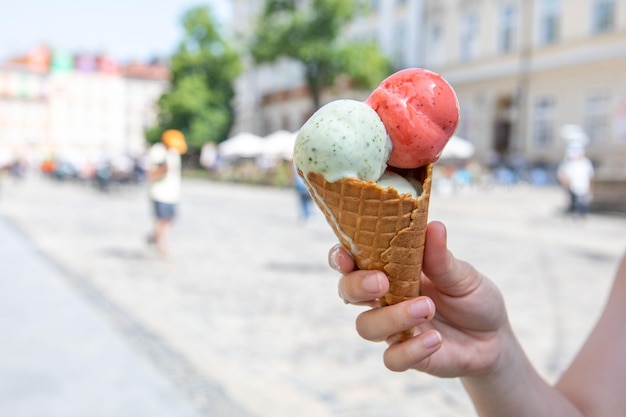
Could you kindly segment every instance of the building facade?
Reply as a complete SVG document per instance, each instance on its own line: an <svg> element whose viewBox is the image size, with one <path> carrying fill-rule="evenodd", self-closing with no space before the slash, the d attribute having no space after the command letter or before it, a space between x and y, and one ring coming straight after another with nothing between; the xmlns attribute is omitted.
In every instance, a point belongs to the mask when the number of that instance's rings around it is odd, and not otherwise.
<svg viewBox="0 0 626 417"><path fill-rule="evenodd" d="M529 162L556 162L562 160L565 143L558 133L563 125L574 124L581 126L589 137L588 154L597 159L617 146L626 145L626 46L626 0L432 0L425 3L424 24L424 66L441 73L451 82L458 94L461 110L461 122L457 134L474 142L483 158L497 157L506 163L520 156Z"/></svg>
<svg viewBox="0 0 626 417"><path fill-rule="evenodd" d="M0 154L4 155L3 159L26 155L39 159L59 156L67 153L90 155L100 154L117 155L121 154L136 155L146 149L144 130L154 123L156 118L156 101L169 86L169 71L164 63L134 63L120 65L104 56L84 55L55 52L46 47L36 47L26 56L14 58L0 66Z"/></svg>
<svg viewBox="0 0 626 417"><path fill-rule="evenodd" d="M487 163L556 163L562 159L565 144L559 133L560 127L569 123L583 126L590 139L588 154L597 159L626 143L626 57L626 0L371 0L368 13L358 16L346 29L345 36L355 39L375 40L394 63L395 68L424 67L440 73L452 84L458 94L461 110L461 121L457 134L473 142L477 149L477 157ZM296 130L313 111L302 90L302 77L296 65L284 62L277 66L257 68L251 65L240 82L236 131L247 130L263 135L277 129ZM237 22L240 37L251 33L255 16L260 10L259 2L240 1L234 2L236 14L238 7L245 8L248 21ZM354 92L329 91L323 101L339 97L353 97Z"/></svg>
<svg viewBox="0 0 626 417"><path fill-rule="evenodd" d="M560 127L567 124L581 125L589 136L588 154L597 161L626 145L626 44L626 0L429 0L365 0L369 6L368 11L357 16L346 28L344 36L352 39L375 40L397 68L426 67L444 75L457 92L461 109L461 121L457 134L473 142L479 159L487 163L556 163L561 160L565 145L559 134ZM155 121L157 99L168 87L168 69L163 63L118 65L104 57L63 54L41 47L0 67L0 152L30 149L51 153L65 148L94 149L117 153L137 153L145 146L143 131ZM298 63L283 60L271 65L256 66L244 52L264 2L252 0L232 0L234 19L230 22L229 35L243 52L246 71L236 82L236 123L231 134L246 131L266 135L280 129L296 131L315 110L306 90L302 69ZM367 92L346 90L341 83L323 94L323 103L338 98L363 99Z"/></svg>
<svg viewBox="0 0 626 417"><path fill-rule="evenodd" d="M280 129L295 131L307 120L315 110L306 90L302 69L299 63L287 60L280 60L273 64L255 65L249 57L244 56L245 68L244 74L237 80L236 87L237 94L235 106L237 111L237 119L232 133L248 131L261 135L265 135ZM369 41L373 40L378 43L382 51L391 58L397 68L417 66L421 59L422 41L423 0L363 0L365 12L360 14L346 27L344 36L349 39ZM242 40L241 50L245 50L245 40L252 36L257 18L263 7L263 1L247 0L233 0L234 15L239 17L232 22L230 30L232 38ZM345 85L340 84L324 93L322 100L326 102L339 98L364 99L367 93L362 91L342 90Z"/></svg>

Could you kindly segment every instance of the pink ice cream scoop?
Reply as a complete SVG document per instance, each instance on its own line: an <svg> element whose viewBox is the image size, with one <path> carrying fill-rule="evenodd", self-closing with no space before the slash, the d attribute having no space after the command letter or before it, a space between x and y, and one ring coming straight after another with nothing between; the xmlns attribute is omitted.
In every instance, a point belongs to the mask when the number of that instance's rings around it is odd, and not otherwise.
<svg viewBox="0 0 626 417"><path fill-rule="evenodd" d="M392 143L392 148L387 164L397 168L417 168L437 161L444 147L455 131L459 120L459 106L454 90L440 75L424 69L412 68L399 71L386 78L369 96L366 103L376 111L386 128Z"/></svg>

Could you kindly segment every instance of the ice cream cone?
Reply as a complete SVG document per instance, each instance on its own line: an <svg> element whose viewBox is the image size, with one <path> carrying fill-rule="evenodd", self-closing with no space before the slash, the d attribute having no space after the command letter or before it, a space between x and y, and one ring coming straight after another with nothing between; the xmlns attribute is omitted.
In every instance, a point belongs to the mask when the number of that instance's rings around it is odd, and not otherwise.
<svg viewBox="0 0 626 417"><path fill-rule="evenodd" d="M402 170L401 175L418 181L422 187L421 196L414 198L408 194L400 194L394 188L383 188L373 181L364 181L353 178L347 178L330 183L322 175L311 172L304 179L314 200L320 208L343 246L350 251L359 269L380 270L386 273L390 282L390 290L380 301L381 305L392 305L418 296L421 276L424 245L432 178L432 164L420 168L408 170ZM413 335L413 330L400 335L403 340Z"/></svg>

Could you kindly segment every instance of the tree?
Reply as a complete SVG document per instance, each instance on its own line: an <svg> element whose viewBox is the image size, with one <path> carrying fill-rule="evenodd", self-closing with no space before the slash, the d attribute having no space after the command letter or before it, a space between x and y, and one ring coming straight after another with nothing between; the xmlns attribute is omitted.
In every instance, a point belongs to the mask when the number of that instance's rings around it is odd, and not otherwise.
<svg viewBox="0 0 626 417"><path fill-rule="evenodd" d="M372 88L391 72L389 60L383 56L378 47L372 42L347 42L341 36L341 32L345 25L358 13L362 3L357 0L310 0L305 2L297 0L266 0L258 22L251 49L253 58L258 64L274 61L282 57L290 58L303 64L305 78L315 110L320 107L323 89L332 85L339 74L347 74L357 87Z"/></svg>
<svg viewBox="0 0 626 417"><path fill-rule="evenodd" d="M233 51L221 36L208 6L191 8L183 17L184 37L170 62L171 78L171 89L161 96L158 102L158 124L147 131L148 142L153 143L159 140L162 132L168 129L177 129L184 132L191 152L196 152L207 142L218 142L226 138L234 122L235 112L232 103L235 94L234 80L241 72L242 66L238 54Z"/></svg>

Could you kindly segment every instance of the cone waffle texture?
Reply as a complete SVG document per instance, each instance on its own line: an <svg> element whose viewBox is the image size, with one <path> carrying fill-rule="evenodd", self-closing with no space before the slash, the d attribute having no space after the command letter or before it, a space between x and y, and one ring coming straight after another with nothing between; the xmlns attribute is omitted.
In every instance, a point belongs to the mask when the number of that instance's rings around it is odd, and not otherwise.
<svg viewBox="0 0 626 417"><path fill-rule="evenodd" d="M422 194L416 199L408 194L399 194L394 188L383 188L373 181L365 181L349 178L330 183L321 174L309 173L304 179L314 200L321 209L343 246L351 252L359 269L372 269L384 271L390 279L390 289L380 303L384 305L392 305L418 296L421 273L430 194L432 178L432 164L421 168L403 172L403 176L409 175L422 183Z"/></svg>

